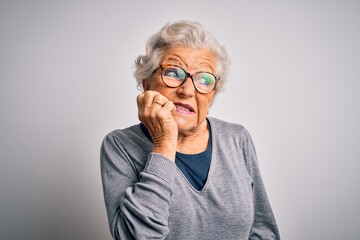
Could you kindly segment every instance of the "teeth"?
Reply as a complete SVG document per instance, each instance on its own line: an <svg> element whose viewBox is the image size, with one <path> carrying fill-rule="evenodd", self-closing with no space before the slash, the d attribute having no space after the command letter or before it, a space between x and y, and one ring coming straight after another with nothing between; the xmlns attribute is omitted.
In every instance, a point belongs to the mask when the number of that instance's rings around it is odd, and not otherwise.
<svg viewBox="0 0 360 240"><path fill-rule="evenodd" d="M180 105L176 105L177 108L187 111L190 111L190 109L186 107Z"/></svg>

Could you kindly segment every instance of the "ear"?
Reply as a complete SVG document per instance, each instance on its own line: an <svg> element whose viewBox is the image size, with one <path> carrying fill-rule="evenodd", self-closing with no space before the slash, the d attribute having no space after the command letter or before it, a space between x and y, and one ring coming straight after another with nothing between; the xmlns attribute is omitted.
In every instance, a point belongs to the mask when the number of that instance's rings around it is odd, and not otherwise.
<svg viewBox="0 0 360 240"><path fill-rule="evenodd" d="M210 101L209 108L213 105L216 95L217 97L217 93L216 90L217 92L216 88L213 93L212 99Z"/></svg>

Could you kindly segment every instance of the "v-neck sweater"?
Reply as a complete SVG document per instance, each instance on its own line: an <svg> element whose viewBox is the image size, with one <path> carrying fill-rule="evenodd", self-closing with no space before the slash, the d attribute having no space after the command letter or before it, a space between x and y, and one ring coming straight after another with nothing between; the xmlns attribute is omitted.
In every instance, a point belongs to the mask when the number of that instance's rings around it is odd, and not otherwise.
<svg viewBox="0 0 360 240"><path fill-rule="evenodd" d="M203 188L199 191L192 187L174 162L161 155L152 152L152 143L143 133L138 124L122 130L116 130L110 133L104 138L101 150L101 167L103 188L105 201L111 233L114 239L242 239L280 239L278 228L261 178L254 145L248 132L242 125L230 123L213 118L208 118L212 131L212 159L206 182Z"/></svg>
<svg viewBox="0 0 360 240"><path fill-rule="evenodd" d="M178 168L184 175L192 186L199 191L203 188L206 182L211 161L212 146L211 135L211 126L207 121L209 132L209 139L206 150L202 152L195 154L188 154L177 152L175 158L175 163ZM151 135L143 123L140 123L140 127L145 136L151 141L152 141Z"/></svg>

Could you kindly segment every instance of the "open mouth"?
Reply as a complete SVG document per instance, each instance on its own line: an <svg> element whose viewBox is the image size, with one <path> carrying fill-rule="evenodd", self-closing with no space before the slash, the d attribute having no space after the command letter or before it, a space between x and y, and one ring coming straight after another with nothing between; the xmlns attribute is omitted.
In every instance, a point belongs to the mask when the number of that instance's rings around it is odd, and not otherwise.
<svg viewBox="0 0 360 240"><path fill-rule="evenodd" d="M173 104L175 105L177 111L183 113L193 113L195 112L193 108L189 105L187 104L177 103L179 102Z"/></svg>

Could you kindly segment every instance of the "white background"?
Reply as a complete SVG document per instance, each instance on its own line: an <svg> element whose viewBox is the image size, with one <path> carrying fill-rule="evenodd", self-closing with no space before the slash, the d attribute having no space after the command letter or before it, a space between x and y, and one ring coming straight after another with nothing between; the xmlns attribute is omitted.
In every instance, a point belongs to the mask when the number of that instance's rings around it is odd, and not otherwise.
<svg viewBox="0 0 360 240"><path fill-rule="evenodd" d="M0 154L0 234L2 239L110 239L102 193L99 164L99 150L102 139L111 130L129 126L138 122L135 97L139 93L132 72L135 58L144 52L147 38L167 22L184 19L199 21L226 47L232 60L229 81L225 92L218 96L210 112L211 116L243 124L250 131L256 146L263 178L283 239L289 240L320 239L360 239L360 191L359 187L360 135L360 1L209 1L202 0L164 1L2 1L0 4L0 111L1 115L0 136L1 149Z"/></svg>

